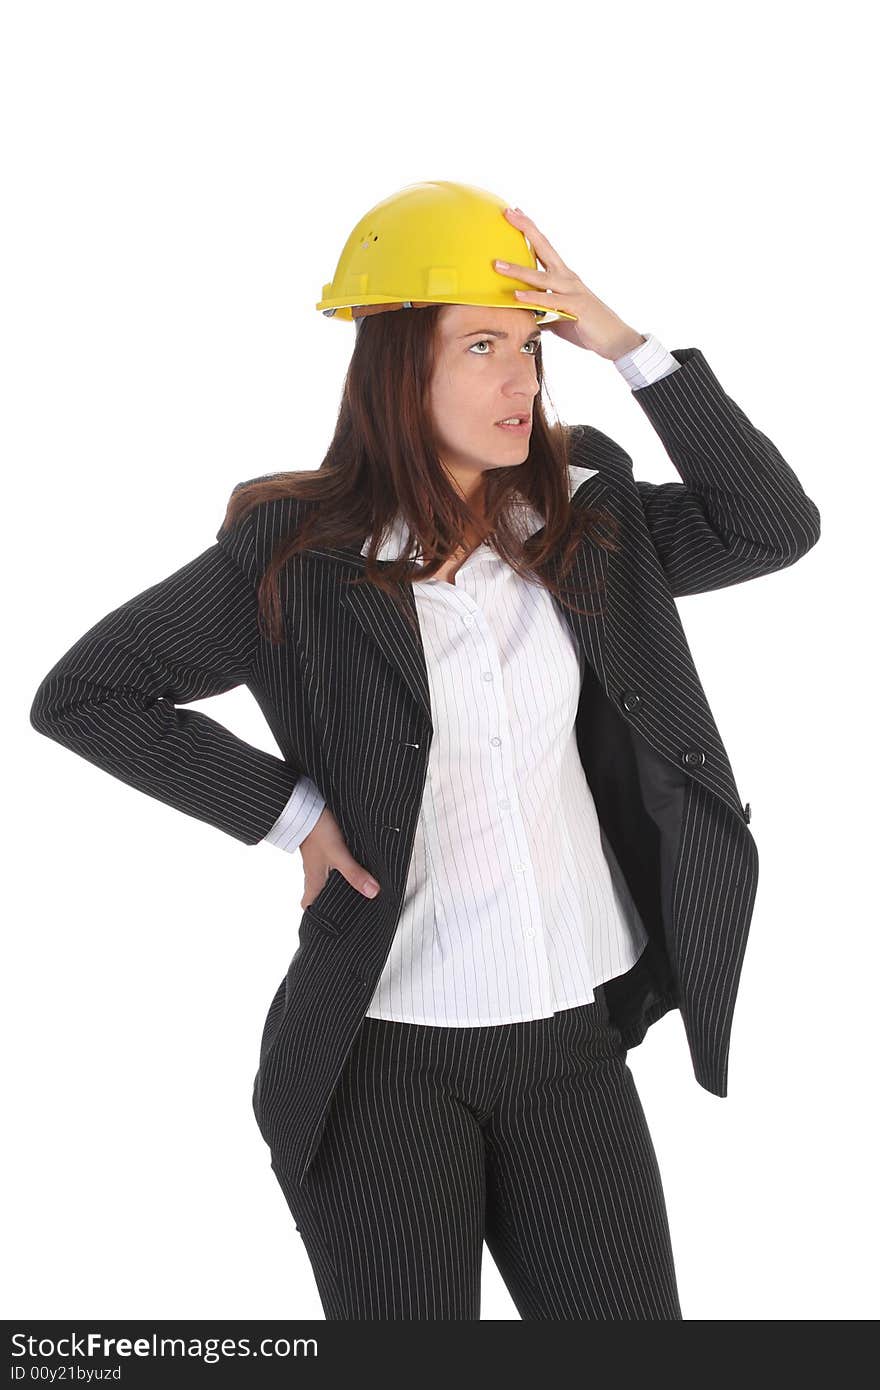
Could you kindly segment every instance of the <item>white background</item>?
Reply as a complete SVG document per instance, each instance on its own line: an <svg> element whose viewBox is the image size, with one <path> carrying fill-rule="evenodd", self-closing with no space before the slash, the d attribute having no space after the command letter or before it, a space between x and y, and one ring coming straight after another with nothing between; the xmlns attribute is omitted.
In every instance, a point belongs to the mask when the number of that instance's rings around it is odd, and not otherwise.
<svg viewBox="0 0 880 1390"><path fill-rule="evenodd" d="M378 200L417 180L475 183L522 207L587 284L628 323L673 348L699 346L725 389L779 448L822 513L822 540L799 564L758 581L679 601L685 628L744 800L751 802L761 876L734 1020L728 1098L715 1098L695 1082L679 1012L668 1013L629 1056L661 1166L686 1320L866 1319L876 1317L876 769L877 227L870 202L877 131L865 5L650 3L571 5L320 6L317 23L294 3L30 3L4 6L2 41L4 592L4 1083L4 1317L322 1318L313 1276L250 1109L261 1027L295 945L303 888L300 856L242 843L137 792L31 730L27 712L41 678L87 627L212 544L234 483L264 472L318 466L331 436L355 329L314 309L352 226ZM547 387L559 418L592 423L626 446L642 479L678 478L651 426L612 364L545 333ZM244 688L199 706L262 749L279 751L251 695ZM484 1257L483 1319L519 1317L487 1250Z"/></svg>

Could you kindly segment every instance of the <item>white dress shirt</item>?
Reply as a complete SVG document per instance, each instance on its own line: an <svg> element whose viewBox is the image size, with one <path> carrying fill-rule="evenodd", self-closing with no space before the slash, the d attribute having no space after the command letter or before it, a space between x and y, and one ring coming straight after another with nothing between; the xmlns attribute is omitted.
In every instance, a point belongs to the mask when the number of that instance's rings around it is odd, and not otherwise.
<svg viewBox="0 0 880 1390"><path fill-rule="evenodd" d="M599 821L577 748L575 726L585 660L546 588L520 577L484 543L473 549L456 571L454 584L437 577L412 584L428 670L434 736L401 914L390 952L366 1013L370 1017L443 1026L476 1026L528 1020L594 1001L594 986L633 967L648 936ZM312 829L325 804L318 788L303 776L265 840L292 853ZM652 334L614 364L634 390L680 367ZM406 526L398 515L377 558L397 558L406 542ZM544 525L544 519L522 498L517 511L525 535ZM571 492L596 470L569 465Z"/></svg>

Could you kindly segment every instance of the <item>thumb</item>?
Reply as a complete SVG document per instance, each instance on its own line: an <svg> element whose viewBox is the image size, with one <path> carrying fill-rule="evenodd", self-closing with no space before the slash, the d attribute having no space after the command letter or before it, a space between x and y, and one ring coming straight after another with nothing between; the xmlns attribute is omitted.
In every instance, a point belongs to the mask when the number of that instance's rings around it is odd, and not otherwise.
<svg viewBox="0 0 880 1390"><path fill-rule="evenodd" d="M346 854L342 860L337 862L335 866L351 885L368 897L373 898L380 892L380 885L365 868L358 863L351 854Z"/></svg>

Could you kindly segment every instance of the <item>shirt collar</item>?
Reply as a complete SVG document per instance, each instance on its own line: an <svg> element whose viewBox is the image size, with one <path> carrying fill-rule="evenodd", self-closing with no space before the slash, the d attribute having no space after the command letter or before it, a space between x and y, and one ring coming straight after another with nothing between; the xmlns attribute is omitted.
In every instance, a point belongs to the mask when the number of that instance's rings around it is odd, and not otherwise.
<svg viewBox="0 0 880 1390"><path fill-rule="evenodd" d="M380 546L377 556L377 560L390 560L399 558L406 540L407 528L401 514L397 513L392 521L389 534ZM523 540L544 525L544 519L540 514L525 498L518 500L518 511ZM569 481L569 497L589 477L598 471L569 463L568 467ZM409 558L421 559L421 553L415 541ZM370 535L364 542L361 553L366 556L370 543Z"/></svg>

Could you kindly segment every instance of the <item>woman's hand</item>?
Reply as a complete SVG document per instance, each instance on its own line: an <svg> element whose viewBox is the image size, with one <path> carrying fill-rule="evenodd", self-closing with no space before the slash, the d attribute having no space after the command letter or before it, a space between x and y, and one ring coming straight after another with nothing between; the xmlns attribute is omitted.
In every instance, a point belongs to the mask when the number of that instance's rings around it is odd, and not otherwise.
<svg viewBox="0 0 880 1390"><path fill-rule="evenodd" d="M552 332L579 347L592 351L611 361L646 341L645 337L629 326L593 293L567 265L530 219L519 208L505 211L506 218L527 237L543 270L510 262L505 266L492 262L499 274L524 281L537 287L537 292L517 289L513 292L525 307L560 308L577 315L577 322L560 319L541 327L543 332Z"/></svg>
<svg viewBox="0 0 880 1390"><path fill-rule="evenodd" d="M339 827L329 808L325 806L313 828L300 844L305 874L305 891L300 905L304 909L310 905L324 886L331 869L336 868L351 885L369 897L375 897L381 887L349 852Z"/></svg>

